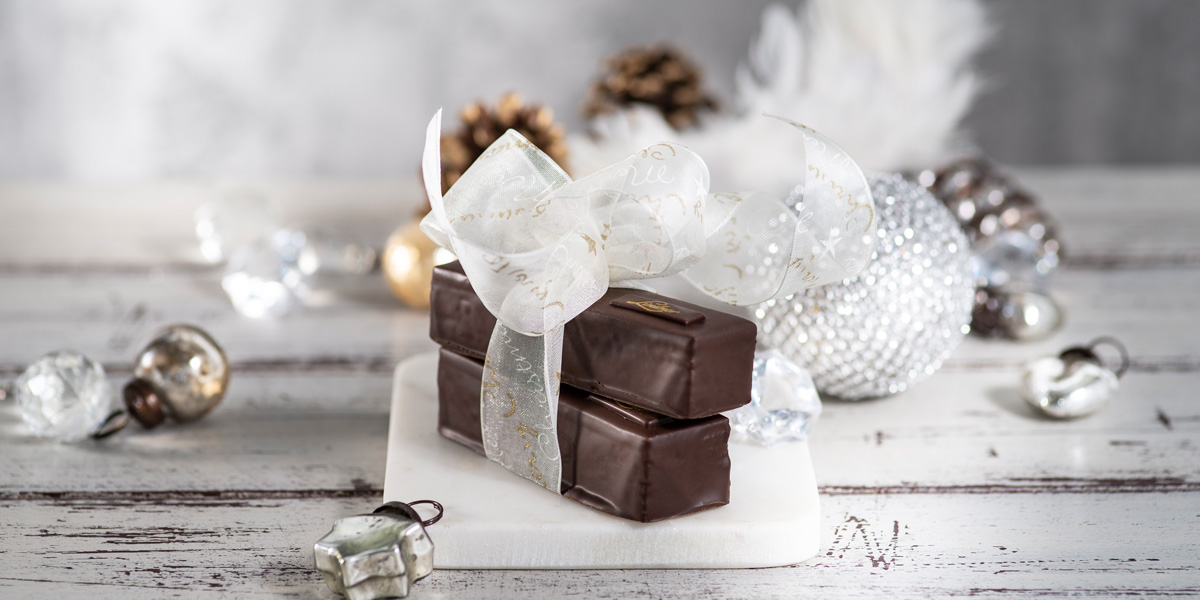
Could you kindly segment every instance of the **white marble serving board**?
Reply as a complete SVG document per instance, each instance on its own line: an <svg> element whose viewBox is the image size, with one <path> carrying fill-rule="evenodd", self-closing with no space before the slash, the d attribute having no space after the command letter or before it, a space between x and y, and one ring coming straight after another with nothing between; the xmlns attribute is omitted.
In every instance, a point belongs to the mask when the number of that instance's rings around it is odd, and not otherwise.
<svg viewBox="0 0 1200 600"><path fill-rule="evenodd" d="M436 353L417 355L401 363L395 371L384 494L385 501L437 500L445 506L445 517L428 531L435 544L435 568L447 569L746 568L796 564L815 555L819 547L819 498L806 443L770 448L731 443L731 502L727 506L648 525L614 517L553 494L522 479L464 447L441 437L436 431Z"/></svg>

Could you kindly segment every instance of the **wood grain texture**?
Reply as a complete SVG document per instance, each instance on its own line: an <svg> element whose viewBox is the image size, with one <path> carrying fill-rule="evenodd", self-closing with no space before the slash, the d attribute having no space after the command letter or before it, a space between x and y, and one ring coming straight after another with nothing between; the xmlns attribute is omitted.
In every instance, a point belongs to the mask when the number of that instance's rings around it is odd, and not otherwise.
<svg viewBox="0 0 1200 600"><path fill-rule="evenodd" d="M1200 593L1200 542L1192 530L1161 518L1160 513L1188 514L1195 525L1195 494L1161 495L1150 512L1141 494L1073 494L1052 498L1027 494L971 496L932 494L889 496L858 494L823 498L825 552L801 566L773 569L693 571L437 571L419 584L413 598L585 597L590 598L682 598L921 597L1040 597L1063 594L1082 596L1180 596ZM311 546L339 516L370 511L373 499L312 499L128 501L0 502L4 524L0 596L18 598L54 593L59 596L225 598L258 597L333 598L311 566Z"/></svg>
<svg viewBox="0 0 1200 600"><path fill-rule="evenodd" d="M414 598L579 597L609 598L988 597L1200 595L1200 405L1194 401L1200 370L1200 170L1022 172L1062 224L1070 257L1053 288L1068 310L1066 326L1050 339L1028 345L969 339L934 377L896 398L860 403L827 403L811 445L822 493L824 553L794 568L741 571L437 572L416 587ZM320 302L280 321L253 321L233 313L219 287L220 269L199 264L190 233L190 213L207 191L202 185L127 185L0 185L0 380L14 377L30 359L52 349L73 347L104 363L116 383L128 376L130 359L158 326L177 321L198 322L225 344L236 370L230 393L219 410L192 426L127 432L99 444L57 445L29 437L12 404L0 404L0 597L273 597L330 598L310 566L310 546L337 517L373 509L381 495L391 368L403 357L429 349L426 316L399 307L377 278L328 278ZM1101 334L1113 334L1127 343L1134 360L1116 403L1091 418L1063 423L1037 417L1014 393L1021 362ZM276 185L289 213L362 233L387 221L407 183Z"/></svg>

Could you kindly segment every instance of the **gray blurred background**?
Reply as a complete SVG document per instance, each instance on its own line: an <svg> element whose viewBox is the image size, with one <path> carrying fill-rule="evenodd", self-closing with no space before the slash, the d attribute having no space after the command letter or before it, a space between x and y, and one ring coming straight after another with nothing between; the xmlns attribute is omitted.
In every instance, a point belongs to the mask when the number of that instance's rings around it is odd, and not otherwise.
<svg viewBox="0 0 1200 600"><path fill-rule="evenodd" d="M166 2L123 0L0 0L0 177L8 179L117 179L155 177L388 177L414 174L423 130L432 111L513 90L550 105L570 128L579 128L578 106L603 57L629 44L671 40L692 54L706 68L712 90L730 98L734 68L743 59L767 0L729 2L594 0L568 3L468 0L452 3L298 0L182 0ZM997 0L985 2L997 33L978 60L987 85L966 127L985 152L1002 162L1021 165L1200 163L1200 2L1186 0Z"/></svg>

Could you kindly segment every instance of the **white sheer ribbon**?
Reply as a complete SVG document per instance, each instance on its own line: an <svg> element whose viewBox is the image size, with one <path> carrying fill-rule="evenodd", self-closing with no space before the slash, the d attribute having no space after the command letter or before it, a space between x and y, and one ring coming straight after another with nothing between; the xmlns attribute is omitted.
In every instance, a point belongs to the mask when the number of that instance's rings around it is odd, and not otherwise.
<svg viewBox="0 0 1200 600"><path fill-rule="evenodd" d="M656 144L596 173L574 181L526 139L511 129L489 147L443 198L440 187L440 110L429 123L422 168L432 211L421 223L426 235L457 255L477 295L498 320L488 349L481 395L481 424L487 457L558 494L561 480L561 462L557 439L557 408L563 325L599 299L610 286L637 286L637 280L681 273L706 293L731 304L751 304L858 274L873 251L875 223L873 203L863 173L833 143L797 124L806 140L806 175L786 203L762 192L708 195L709 173L702 159L683 146L667 142Z"/></svg>

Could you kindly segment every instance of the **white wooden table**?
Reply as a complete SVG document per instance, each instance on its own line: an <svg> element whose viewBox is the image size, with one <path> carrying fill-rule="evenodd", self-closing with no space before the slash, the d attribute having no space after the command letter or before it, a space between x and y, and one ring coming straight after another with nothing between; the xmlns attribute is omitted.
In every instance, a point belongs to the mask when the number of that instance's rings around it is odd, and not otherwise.
<svg viewBox="0 0 1200 600"><path fill-rule="evenodd" d="M969 339L934 378L898 397L859 404L828 404L811 445L822 493L824 550L817 558L796 567L745 571L438 571L418 585L412 597L767 598L889 596L1164 596L1200 593L1200 170L1023 171L1022 177L1062 223L1071 262L1059 272L1056 289L1069 312L1065 327L1049 340L1026 345ZM201 264L191 230L191 211L212 191L209 186L185 184L8 184L0 186L0 378L11 379L42 352L71 347L103 362L117 383L128 376L132 356L159 326L180 320L200 324L223 342L236 368L230 394L218 411L193 426L142 431L136 427L100 444L58 445L29 437L12 403L0 407L0 598L331 597L312 567L311 547L337 517L368 511L381 501L391 369L401 358L430 348L425 315L399 307L376 277L343 277L323 281L330 293L323 303L278 321L254 321L236 315L219 288L220 269ZM1122 338L1134 359L1117 401L1095 417L1066 423L1038 419L1016 396L1015 384L1022 361L1102 334ZM298 222L338 223L374 242L404 218L417 192L412 180L275 185L268 187Z"/></svg>

